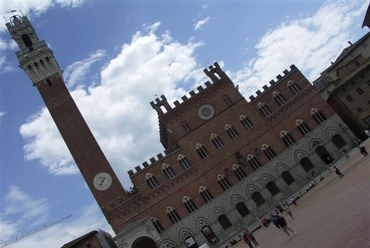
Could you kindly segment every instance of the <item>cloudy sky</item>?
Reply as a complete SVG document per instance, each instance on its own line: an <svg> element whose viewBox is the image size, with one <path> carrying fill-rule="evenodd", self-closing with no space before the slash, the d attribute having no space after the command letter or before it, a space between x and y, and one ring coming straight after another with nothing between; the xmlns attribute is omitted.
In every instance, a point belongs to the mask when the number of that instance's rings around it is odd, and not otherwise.
<svg viewBox="0 0 370 248"><path fill-rule="evenodd" d="M202 70L217 61L227 73L247 99L292 64L296 65L312 83L343 49L363 36L369 30L360 28L369 2L361 0L326 1L314 0L284 0L206 1L184 0L180 1L82 0L1 0L0 13L8 21L11 15L10 10L20 10L29 17L40 39L46 41L64 72L65 81L74 99L119 178L127 190L131 185L127 172L164 150L159 141L157 117L149 103L163 93L171 103L208 80ZM6 30L4 18L0 18L0 162L1 170L0 247L35 230L44 229L5 247L58 247L94 229L102 229L113 233L100 211L71 157L36 89L18 65L15 53L19 49ZM59 223L44 228L54 222ZM58 221L70 215L66 220Z"/></svg>

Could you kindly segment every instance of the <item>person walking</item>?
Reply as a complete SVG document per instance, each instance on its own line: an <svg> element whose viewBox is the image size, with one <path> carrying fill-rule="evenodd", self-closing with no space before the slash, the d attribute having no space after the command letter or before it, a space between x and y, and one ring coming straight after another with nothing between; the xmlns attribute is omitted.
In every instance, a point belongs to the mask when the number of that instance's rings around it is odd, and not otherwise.
<svg viewBox="0 0 370 248"><path fill-rule="evenodd" d="M285 218L281 216L278 216L277 218L277 222L283 231L284 232L289 236L290 239L291 237L291 236L288 231L289 231L295 235L297 235L297 232L293 231L287 224Z"/></svg>
<svg viewBox="0 0 370 248"><path fill-rule="evenodd" d="M248 235L246 231L244 231L243 234L243 239L245 244L248 244L249 248L253 248L252 244L251 243L251 239Z"/></svg>
<svg viewBox="0 0 370 248"><path fill-rule="evenodd" d="M244 230L248 233L247 234L250 238L254 245L257 246L258 244L258 243L254 236L252 231L250 231L247 229Z"/></svg>
<svg viewBox="0 0 370 248"><path fill-rule="evenodd" d="M365 147L363 146L359 146L360 151L363 156L367 156L368 154L368 153Z"/></svg>
<svg viewBox="0 0 370 248"><path fill-rule="evenodd" d="M334 165L335 172L340 178L344 177L344 176L339 169L335 166Z"/></svg>
<svg viewBox="0 0 370 248"><path fill-rule="evenodd" d="M286 202L283 203L284 210L293 220L294 218L291 211L289 207L289 204Z"/></svg>

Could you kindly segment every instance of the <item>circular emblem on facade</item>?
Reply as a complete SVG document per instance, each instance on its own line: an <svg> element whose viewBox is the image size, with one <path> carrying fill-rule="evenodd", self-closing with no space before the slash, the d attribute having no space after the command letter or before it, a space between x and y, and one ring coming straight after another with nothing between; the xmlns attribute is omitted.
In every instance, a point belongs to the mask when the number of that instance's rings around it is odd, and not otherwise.
<svg viewBox="0 0 370 248"><path fill-rule="evenodd" d="M207 120L211 119L214 115L215 112L213 106L209 104L202 104L198 109L198 115L201 119L206 120Z"/></svg>
<svg viewBox="0 0 370 248"><path fill-rule="evenodd" d="M93 180L93 184L96 189L102 191L106 190L111 186L112 182L112 178L110 174L105 172L101 172L97 174L96 174Z"/></svg>

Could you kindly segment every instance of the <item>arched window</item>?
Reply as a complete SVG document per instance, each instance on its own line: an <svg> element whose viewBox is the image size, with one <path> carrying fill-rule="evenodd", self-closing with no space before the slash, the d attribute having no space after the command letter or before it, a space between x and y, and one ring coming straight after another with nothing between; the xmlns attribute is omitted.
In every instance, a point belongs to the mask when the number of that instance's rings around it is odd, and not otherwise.
<svg viewBox="0 0 370 248"><path fill-rule="evenodd" d="M30 49L28 50L33 50L32 46L33 44L30 38L27 34L22 34L21 38L26 47Z"/></svg>
<svg viewBox="0 0 370 248"><path fill-rule="evenodd" d="M147 173L146 176L146 181L150 188L153 189L157 187L158 187L159 184L158 183L154 175L150 173Z"/></svg>
<svg viewBox="0 0 370 248"><path fill-rule="evenodd" d="M278 104L280 106L281 106L286 103L286 100L283 95L279 92L274 92L273 95L273 97Z"/></svg>
<svg viewBox="0 0 370 248"><path fill-rule="evenodd" d="M206 203L212 200L213 198L213 197L209 190L205 187L201 186L199 189L199 193L203 199Z"/></svg>
<svg viewBox="0 0 370 248"><path fill-rule="evenodd" d="M284 171L281 176L287 185L289 185L293 183L295 181L291 174L287 171Z"/></svg>
<svg viewBox="0 0 370 248"><path fill-rule="evenodd" d="M224 230L225 230L232 226L231 222L230 221L226 215L221 215L218 217L218 221Z"/></svg>
<svg viewBox="0 0 370 248"><path fill-rule="evenodd" d="M231 186L230 182L227 179L224 175L218 175L217 179L219 184L222 188L224 190L226 190L230 188Z"/></svg>
<svg viewBox="0 0 370 248"><path fill-rule="evenodd" d="M198 154L200 157L202 159L208 156L209 154L206 148L201 144L197 144L196 147L196 151L197 149Z"/></svg>
<svg viewBox="0 0 370 248"><path fill-rule="evenodd" d="M241 123L247 130L253 127L253 124L246 116L242 115L240 117L240 121Z"/></svg>
<svg viewBox="0 0 370 248"><path fill-rule="evenodd" d="M170 165L166 164L163 164L162 166L162 170L168 179L170 179L174 177L175 175L175 174Z"/></svg>
<svg viewBox="0 0 370 248"><path fill-rule="evenodd" d="M236 206L236 208L239 214L243 217L247 216L250 212L249 210L243 202L239 202Z"/></svg>
<svg viewBox="0 0 370 248"><path fill-rule="evenodd" d="M312 109L311 112L312 117L313 117L318 124L319 124L323 123L326 119L324 115L317 109Z"/></svg>
<svg viewBox="0 0 370 248"><path fill-rule="evenodd" d="M309 158L305 157L300 160L300 164L306 172L307 172L314 168L314 166L310 160Z"/></svg>
<svg viewBox="0 0 370 248"><path fill-rule="evenodd" d="M280 134L280 136L286 146L289 147L293 145L295 141L291 135L286 131L282 131Z"/></svg>
<svg viewBox="0 0 370 248"><path fill-rule="evenodd" d="M290 91L293 92L294 95L297 95L301 90L300 88L295 81L288 81L288 84L287 85Z"/></svg>
<svg viewBox="0 0 370 248"><path fill-rule="evenodd" d="M249 155L248 154L247 159L249 163L253 169L253 170L257 170L261 166L257 158L253 155Z"/></svg>
<svg viewBox="0 0 370 248"><path fill-rule="evenodd" d="M260 206L265 203L265 201L261 194L258 192L254 192L251 196L252 200L254 201L257 206Z"/></svg>
<svg viewBox="0 0 370 248"><path fill-rule="evenodd" d="M331 139L331 140L337 148L338 149L340 149L346 146L347 145L345 141L343 139L339 134L334 135Z"/></svg>
<svg viewBox="0 0 370 248"><path fill-rule="evenodd" d="M186 156L180 154L178 157L178 161L181 166L185 169L191 168L190 167L191 165Z"/></svg>
<svg viewBox="0 0 370 248"><path fill-rule="evenodd" d="M218 149L224 146L224 144L222 140L219 136L215 134L211 134L211 138L210 136L212 142L215 146Z"/></svg>
<svg viewBox="0 0 370 248"><path fill-rule="evenodd" d="M267 105L263 103L259 103L258 106L260 112L262 113L263 117L266 117L270 115L271 113L271 112L268 106Z"/></svg>
<svg viewBox="0 0 370 248"><path fill-rule="evenodd" d="M163 231L164 229L160 222L155 218L151 218L152 223L158 233L164 232Z"/></svg>
<svg viewBox="0 0 370 248"><path fill-rule="evenodd" d="M191 213L195 211L196 209L197 211L197 208L192 199L186 196L183 199L183 203L188 212Z"/></svg>
<svg viewBox="0 0 370 248"><path fill-rule="evenodd" d="M231 101L229 97L230 96L225 95L223 98L227 105L231 105L232 102Z"/></svg>
<svg viewBox="0 0 370 248"><path fill-rule="evenodd" d="M234 139L238 137L238 133L235 128L228 124L225 127L225 129L227 133L231 139Z"/></svg>
<svg viewBox="0 0 370 248"><path fill-rule="evenodd" d="M168 217L170 220L172 224L179 222L181 219L177 212L176 211L173 207L168 207L166 212Z"/></svg>
<svg viewBox="0 0 370 248"><path fill-rule="evenodd" d="M265 144L265 145L262 146L262 149L264 153L269 160L273 159L276 155L270 146L269 146Z"/></svg>
<svg viewBox="0 0 370 248"><path fill-rule="evenodd" d="M310 131L309 127L305 124L305 122L301 120L297 120L296 122L296 126L298 130L299 130L302 135L305 135L309 133Z"/></svg>
<svg viewBox="0 0 370 248"><path fill-rule="evenodd" d="M274 196L280 192L279 188L278 188L274 182L269 182L268 184L267 182L266 188L268 189L272 196Z"/></svg>
<svg viewBox="0 0 370 248"><path fill-rule="evenodd" d="M233 170L238 179L241 180L245 178L246 177L246 173L244 171L239 165L235 164L233 166Z"/></svg>

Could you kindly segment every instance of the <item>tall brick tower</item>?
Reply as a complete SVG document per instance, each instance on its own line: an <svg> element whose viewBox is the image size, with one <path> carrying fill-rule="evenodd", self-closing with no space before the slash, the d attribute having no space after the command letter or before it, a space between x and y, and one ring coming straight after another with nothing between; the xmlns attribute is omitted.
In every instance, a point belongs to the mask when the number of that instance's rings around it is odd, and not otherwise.
<svg viewBox="0 0 370 248"><path fill-rule="evenodd" d="M20 50L16 54L20 64L19 65L25 72L39 92L76 163L92 193L103 212L109 209L109 204L117 199L125 198L126 193L102 151L81 114L69 92L64 82L62 72L52 52L44 41L40 41L34 29L26 16L13 15L6 25L12 37L18 45Z"/></svg>

